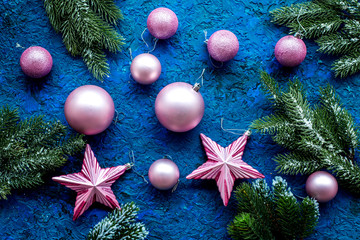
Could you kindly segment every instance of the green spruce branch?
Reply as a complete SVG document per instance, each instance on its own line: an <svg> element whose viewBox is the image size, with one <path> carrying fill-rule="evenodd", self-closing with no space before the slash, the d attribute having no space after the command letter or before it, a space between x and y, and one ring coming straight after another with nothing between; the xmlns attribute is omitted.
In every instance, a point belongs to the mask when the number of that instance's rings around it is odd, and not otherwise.
<svg viewBox="0 0 360 240"><path fill-rule="evenodd" d="M72 56L81 56L93 76L99 80L103 81L105 77L109 76L109 64L107 63L106 56L104 49L114 53L120 51L123 44L123 40L122 36L118 34L113 26L117 24L118 20L123 18L121 11L120 11L112 0L44 0L44 5L50 21L56 32L60 32L63 37L63 41L67 49Z"/></svg>
<svg viewBox="0 0 360 240"><path fill-rule="evenodd" d="M228 230L231 237L236 240L241 240L245 239L252 240L271 240L280 239L285 240L302 239L312 234L318 222L319 216L319 208L316 200L307 197L300 203L298 202L288 186L286 181L280 177L275 177L272 183L272 189L269 188L264 179L259 179L251 184L247 183L243 183L237 187L235 192L238 203L238 214L229 226Z"/></svg>
<svg viewBox="0 0 360 240"><path fill-rule="evenodd" d="M291 5L279 8L270 12L272 18L272 22L290 28L290 33L293 34L300 31L305 38L314 39L318 43L320 52L339 57L333 64L333 69L337 77L343 78L356 73L360 70L360 3L356 0L314 0L312 1Z"/></svg>
<svg viewBox="0 0 360 240"><path fill-rule="evenodd" d="M10 194L12 189L29 188L36 186L44 182L42 179L45 174L63 165L66 161L68 156L82 150L84 146L84 142L81 135L67 137L67 128L58 121L52 123L44 121L42 117L35 117L25 120L21 120L17 110L13 110L8 107L3 107L0 111L0 199L5 199Z"/></svg>
<svg viewBox="0 0 360 240"><path fill-rule="evenodd" d="M108 214L108 216L98 223L89 233L87 237L88 240L125 240L129 239L134 240L141 240L145 239L148 234L144 224L136 221L137 214L139 210L133 202L123 205L120 209L116 209L112 212Z"/></svg>
<svg viewBox="0 0 360 240"><path fill-rule="evenodd" d="M359 143L358 129L351 114L341 105L340 99L336 94L333 88L329 85L325 88L320 88L320 104L316 106L310 106L303 88L299 81L289 81L288 91L281 90L275 80L268 74L264 72L261 75L262 87L269 99L274 104L274 114L258 119L253 122L251 127L263 133L272 135L274 141L281 146L289 150L288 153L276 155L275 160L278 164L276 170L285 174L310 174L318 170L325 168L333 172L342 185L347 188L352 192L356 194L360 194L360 168L354 160L355 152L358 147Z"/></svg>

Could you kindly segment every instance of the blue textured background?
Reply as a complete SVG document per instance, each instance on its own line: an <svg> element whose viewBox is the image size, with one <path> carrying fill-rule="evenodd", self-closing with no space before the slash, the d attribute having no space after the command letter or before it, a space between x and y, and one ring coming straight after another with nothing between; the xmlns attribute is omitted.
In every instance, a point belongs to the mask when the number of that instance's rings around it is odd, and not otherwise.
<svg viewBox="0 0 360 240"><path fill-rule="evenodd" d="M281 78L281 85L285 85L285 79L297 75L305 85L311 101L317 101L319 87L329 82L335 86L345 105L359 122L360 99L358 99L359 75L342 80L334 79L330 69L332 59L316 52L317 48L313 41L305 41L308 48L306 60L297 68L290 70L282 69L274 58L273 50L276 42L288 32L273 25L269 20L269 10L296 2L276 0L164 1L138 0L116 1L124 14L125 20L121 22L119 30L127 40L123 52L109 57L111 76L102 83L92 78L81 59L72 58L63 46L61 36L55 33L49 23L41 0L0 0L0 37L0 105L8 104L19 108L23 118L44 113L47 119L59 119L66 124L63 112L63 105L69 93L77 87L87 84L95 84L107 90L113 97L117 111L125 113L125 118L100 135L88 138L102 168L127 163L129 150L135 150L137 170L145 175L151 163L167 154L178 164L181 172L181 183L174 193L158 191L131 171L126 172L112 187L120 203L134 201L141 209L139 217L147 226L150 232L149 239L228 239L226 228L235 213L236 202L232 197L228 207L223 206L215 181L188 180L184 177L206 160L198 133L204 133L223 146L230 144L238 137L220 130L220 118L225 117L225 127L246 129L253 120L272 111L259 88L259 69L264 69ZM2 239L84 239L90 228L108 213L107 209L96 203L75 222L71 221L76 193L50 180L50 175L47 184L31 190L17 191L6 201L0 201L0 235ZM165 85L177 81L193 83L204 67L208 69L205 74L205 85L201 90L206 106L204 118L198 127L187 133L177 134L169 132L158 123L154 113L154 103L156 95ZM132 49L134 56L147 51L139 36L146 26L146 19L151 10L162 5L176 12L179 19L179 30L170 40L160 41L154 53L161 61L163 70L160 79L151 86L140 86L129 78L130 58L128 48ZM359 239L360 209L360 200L341 190L333 201L321 205L321 217L319 225L310 239ZM228 29L236 34L240 43L240 49L235 59L227 63L220 69L213 69L209 62L203 32L206 28L209 34L220 29ZM268 136L253 134L245 149L244 160L262 172L270 182L275 174L275 165L271 158L282 149L275 145ZM38 82L25 77L19 66L19 58L23 50L17 43L23 47L38 45L45 47L53 55L54 65L51 73L44 81ZM67 165L52 175L58 175L81 171L82 155L72 157ZM285 177L298 195L304 196L305 177ZM150 41L150 36L146 33L145 38Z"/></svg>

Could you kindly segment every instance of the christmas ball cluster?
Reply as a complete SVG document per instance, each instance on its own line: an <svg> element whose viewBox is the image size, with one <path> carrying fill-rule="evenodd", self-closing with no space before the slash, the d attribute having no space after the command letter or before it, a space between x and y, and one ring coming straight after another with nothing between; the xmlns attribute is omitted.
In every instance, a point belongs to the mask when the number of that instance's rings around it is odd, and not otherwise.
<svg viewBox="0 0 360 240"><path fill-rule="evenodd" d="M113 119L115 111L114 103L109 93L100 87L92 85L86 85L77 88L70 93L65 102L64 110L66 119L70 126L80 133L87 135L94 135L102 132L109 127ZM194 86L184 82L176 82L168 85L161 90L155 99L155 113L160 123L166 128L174 132L186 132L196 127L200 122L204 114L205 105L202 96ZM239 42L235 34L227 30L219 30L212 34L207 41L207 49L211 58L220 62L225 62L234 58L239 50ZM30 47L24 51L20 59L20 65L25 74L33 78L41 78L50 73L53 64L51 55L47 50L41 47ZM167 39L173 36L178 28L178 19L175 13L169 9L161 7L152 11L147 18L147 27L151 35L158 39ZM135 57L132 61L130 69L132 77L140 84L147 85L154 83L160 76L162 68L160 62L157 57L149 53L144 53ZM275 58L284 66L291 67L299 65L304 59L306 55L306 47L302 40L293 36L285 36L277 42L275 49ZM173 188L179 180L179 170L176 164L168 159L159 159L152 164L148 173L150 181L155 188L162 190L167 190ZM320 201L328 201L336 195L337 187L331 178L325 173L319 173L309 177L306 187L308 194L316 198Z"/></svg>

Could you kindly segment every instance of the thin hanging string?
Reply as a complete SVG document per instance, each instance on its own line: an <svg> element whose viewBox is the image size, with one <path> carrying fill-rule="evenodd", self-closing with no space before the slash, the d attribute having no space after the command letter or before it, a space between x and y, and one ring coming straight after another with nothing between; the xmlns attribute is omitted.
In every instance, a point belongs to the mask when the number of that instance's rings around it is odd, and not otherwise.
<svg viewBox="0 0 360 240"><path fill-rule="evenodd" d="M304 33L306 33L306 29L301 25L303 24L301 24L299 19L302 12L303 8L301 7L298 14L297 19L298 25L299 23L298 33L295 34L295 37L298 36L302 37L301 31L301 27L303 29Z"/></svg>
<svg viewBox="0 0 360 240"><path fill-rule="evenodd" d="M207 30L202 31L204 32L205 39L204 42L205 43L207 44L208 41L207 36Z"/></svg>
<svg viewBox="0 0 360 240"><path fill-rule="evenodd" d="M305 199L305 197L300 196L293 193L294 196L301 199Z"/></svg>
<svg viewBox="0 0 360 240"><path fill-rule="evenodd" d="M251 134L251 130L247 129L228 129L224 128L223 123L224 118L221 118L221 129L226 132L228 132L235 135L243 135L245 132L249 137ZM241 130L241 134L240 132Z"/></svg>
<svg viewBox="0 0 360 240"><path fill-rule="evenodd" d="M294 196L301 199L305 199L305 197L300 196L296 194L293 192L292 192ZM304 188L299 187L296 187L292 188L292 190L301 190Z"/></svg>
<svg viewBox="0 0 360 240"><path fill-rule="evenodd" d="M125 118L125 114L122 112L118 112L115 108L116 115L116 119L115 117L114 124L116 125L118 121L120 121L124 119ZM123 117L120 119L119 120L119 116L121 113Z"/></svg>
<svg viewBox="0 0 360 240"><path fill-rule="evenodd" d="M145 28L142 33L141 36L141 38L147 47L148 49L149 47L149 46L145 40L143 36L145 32L147 29L148 28Z"/></svg>
<svg viewBox="0 0 360 240"><path fill-rule="evenodd" d="M148 51L148 53L150 53L154 51L156 47L157 43L159 39L156 38L154 42L154 45L152 50Z"/></svg>
<svg viewBox="0 0 360 240"><path fill-rule="evenodd" d="M220 65L220 66L215 65L213 61L212 62L212 58L209 52L209 56L210 62L212 65L214 67L218 69L223 67L224 63L222 61Z"/></svg>
<svg viewBox="0 0 360 240"><path fill-rule="evenodd" d="M145 28L142 33L141 36L142 41L144 42L148 49L150 48L148 44L147 43L144 38L144 34L147 29L148 28ZM148 51L148 53L153 52L155 50L157 43L159 39L156 38L154 42L154 45L152 49Z"/></svg>
<svg viewBox="0 0 360 240"><path fill-rule="evenodd" d="M16 48L20 48L24 49L26 48L22 46L17 42L16 44Z"/></svg>
<svg viewBox="0 0 360 240"><path fill-rule="evenodd" d="M172 157L170 155L166 155L162 158L167 159L173 160L172 159Z"/></svg>
<svg viewBox="0 0 360 240"><path fill-rule="evenodd" d="M133 59L132 50L133 49L129 48L129 53L131 61L132 63ZM129 79L133 79L131 74L131 70L129 74Z"/></svg>
<svg viewBox="0 0 360 240"><path fill-rule="evenodd" d="M171 192L173 192L171 193L175 192L180 182L180 180L178 180L178 181L173 188Z"/></svg>
<svg viewBox="0 0 360 240"><path fill-rule="evenodd" d="M220 66L215 65L213 61L212 60L210 53L209 54L210 63L211 63L213 67L218 68L222 68L224 63L222 61ZM208 43L207 34L207 30L202 31L204 32L204 36L205 38L204 43L208 44L206 43Z"/></svg>
<svg viewBox="0 0 360 240"><path fill-rule="evenodd" d="M129 150L130 166L131 166L133 171L139 176L143 178L143 179L148 185L148 182L144 176L144 175L141 174L136 170L135 165L135 159L133 150L131 150L130 152Z"/></svg>
<svg viewBox="0 0 360 240"><path fill-rule="evenodd" d="M199 91L199 90L204 84L203 85L204 81L204 77L203 76L205 72L206 68L203 68L201 75L195 80L195 85L194 83L193 90L195 91ZM201 79L200 83L199 84L198 80Z"/></svg>
<svg viewBox="0 0 360 240"><path fill-rule="evenodd" d="M131 61L133 60L132 50L133 49L129 48L129 53Z"/></svg>
<svg viewBox="0 0 360 240"><path fill-rule="evenodd" d="M171 193L172 192L173 194L174 190L175 192L180 182L180 180L178 180L178 181L172 189ZM173 161L172 157L170 155L166 155L162 158L167 159L169 159Z"/></svg>
<svg viewBox="0 0 360 240"><path fill-rule="evenodd" d="M200 78L201 80L201 86L205 85L204 84L204 75L206 68L203 68L201 75L197 78L195 82L197 82Z"/></svg>

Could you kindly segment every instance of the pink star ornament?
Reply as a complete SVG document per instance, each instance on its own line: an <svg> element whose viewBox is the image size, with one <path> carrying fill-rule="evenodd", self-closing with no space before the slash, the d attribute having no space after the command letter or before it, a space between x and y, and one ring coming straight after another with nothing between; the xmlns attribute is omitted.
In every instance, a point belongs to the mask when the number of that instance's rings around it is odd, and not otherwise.
<svg viewBox="0 0 360 240"><path fill-rule="evenodd" d="M77 192L77 196L74 211L73 220L75 220L87 210L95 201L111 208L120 208L119 204L110 186L132 165L128 164L121 166L106 168L100 168L99 164L90 146L87 143L81 172L55 177L51 178L55 181Z"/></svg>
<svg viewBox="0 0 360 240"><path fill-rule="evenodd" d="M185 178L190 179L215 179L222 199L225 206L227 206L234 185L235 179L246 178L246 179L253 178L265 178L262 174L246 163L242 159L243 154L247 140L251 131L247 131L244 135L240 137L230 145L228 147L224 148L203 134L200 134L208 159L205 163Z"/></svg>

